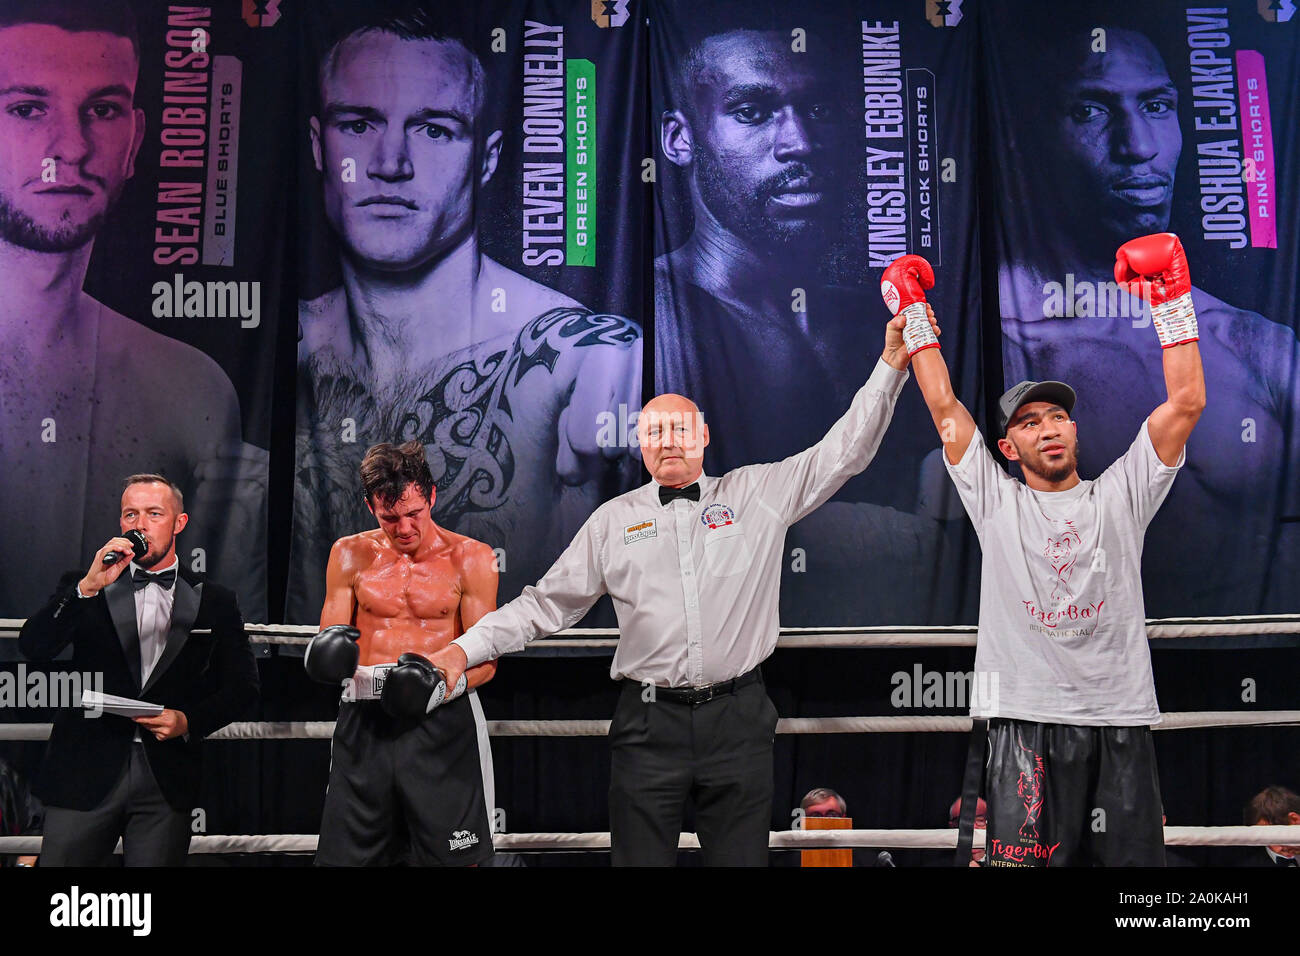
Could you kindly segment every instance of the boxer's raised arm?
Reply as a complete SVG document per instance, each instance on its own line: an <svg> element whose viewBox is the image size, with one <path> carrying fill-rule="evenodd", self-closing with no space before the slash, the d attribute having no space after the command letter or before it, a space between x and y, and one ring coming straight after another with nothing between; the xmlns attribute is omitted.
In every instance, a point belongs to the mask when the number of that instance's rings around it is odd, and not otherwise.
<svg viewBox="0 0 1300 956"><path fill-rule="evenodd" d="M901 320L901 341L913 365L917 380L940 436L948 462L955 465L961 461L975 432L975 423L967 410L956 398L945 361L941 358L932 307L926 302L925 293L935 282L932 268L922 256L903 255L889 265L882 275L881 292L885 302L895 317L890 324L890 335Z"/></svg>
<svg viewBox="0 0 1300 956"><path fill-rule="evenodd" d="M462 580L462 590L459 609L462 632L471 627L487 614L497 608L498 573L495 553L484 542L466 541L462 546L461 568ZM497 664L494 659L466 670L467 688L472 689L487 683L495 675Z"/></svg>
<svg viewBox="0 0 1300 956"><path fill-rule="evenodd" d="M1163 367L1168 399L1154 410L1148 420L1148 432L1157 454L1163 463L1170 466L1178 464L1187 441L1205 406L1206 396L1204 377L1198 344L1194 341L1165 349L1163 355Z"/></svg>
<svg viewBox="0 0 1300 956"><path fill-rule="evenodd" d="M353 625L355 613L355 595L353 589L355 569L351 567L352 555L345 538L336 541L331 550L326 570L326 594L321 613L320 625L322 629L335 625Z"/></svg>
<svg viewBox="0 0 1300 956"><path fill-rule="evenodd" d="M957 398L953 390L947 366L939 350L935 348L919 352L911 359L915 376L942 442L945 456L950 464L958 464L969 446L976 429L975 423L969 412Z"/></svg>
<svg viewBox="0 0 1300 956"><path fill-rule="evenodd" d="M1161 461L1171 468L1179 463L1186 443L1205 406L1206 396L1204 377L1199 351L1197 322L1191 296L1191 280L1185 253L1177 236L1171 233L1161 233L1130 240L1116 251L1115 277L1117 282L1148 302L1163 353L1163 369L1168 397L1149 417L1147 427L1152 444Z"/></svg>

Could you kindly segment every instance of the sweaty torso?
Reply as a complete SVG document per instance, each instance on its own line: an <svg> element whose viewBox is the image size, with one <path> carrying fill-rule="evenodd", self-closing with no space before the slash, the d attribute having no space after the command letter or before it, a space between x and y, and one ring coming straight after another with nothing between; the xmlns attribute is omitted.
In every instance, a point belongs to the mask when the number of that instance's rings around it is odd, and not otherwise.
<svg viewBox="0 0 1300 956"><path fill-rule="evenodd" d="M390 546L380 530L375 530L346 539L347 561L355 566L352 588L355 601L353 622L360 632L360 664L371 665L396 661L401 654L411 652L429 657L463 633L460 606L464 591L463 562L466 549L476 544L469 539L440 529L438 546L419 558L401 554Z"/></svg>

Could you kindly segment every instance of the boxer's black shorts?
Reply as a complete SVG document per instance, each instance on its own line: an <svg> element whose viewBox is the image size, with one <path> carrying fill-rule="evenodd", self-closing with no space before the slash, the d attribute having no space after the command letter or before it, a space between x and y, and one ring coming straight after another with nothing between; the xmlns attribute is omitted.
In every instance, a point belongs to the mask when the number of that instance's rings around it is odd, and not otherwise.
<svg viewBox="0 0 1300 956"><path fill-rule="evenodd" d="M989 756L986 778L988 813L985 866L1165 866L1161 801L1150 728L1145 726L1080 726L995 718L989 724Z"/></svg>
<svg viewBox="0 0 1300 956"><path fill-rule="evenodd" d="M485 803L479 740L468 693L417 720L391 718L376 700L341 703L332 744L330 774L315 864L348 866L409 864L461 866L487 862L493 855L491 828Z"/></svg>

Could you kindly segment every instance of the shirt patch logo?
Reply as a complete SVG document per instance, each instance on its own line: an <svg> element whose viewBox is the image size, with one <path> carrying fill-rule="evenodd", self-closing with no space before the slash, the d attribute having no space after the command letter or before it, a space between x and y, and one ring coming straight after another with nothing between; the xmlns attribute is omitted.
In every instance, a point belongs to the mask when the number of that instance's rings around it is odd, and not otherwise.
<svg viewBox="0 0 1300 956"><path fill-rule="evenodd" d="M701 521L707 528L714 529L732 524L735 520L735 512L731 507L715 503L708 506L701 515Z"/></svg>
<svg viewBox="0 0 1300 956"><path fill-rule="evenodd" d="M459 830L453 832L449 841L449 847L451 851L462 850L478 844L479 840L476 834L467 830Z"/></svg>
<svg viewBox="0 0 1300 956"><path fill-rule="evenodd" d="M649 519L626 527L624 532L625 544L629 544L657 536L657 519Z"/></svg>

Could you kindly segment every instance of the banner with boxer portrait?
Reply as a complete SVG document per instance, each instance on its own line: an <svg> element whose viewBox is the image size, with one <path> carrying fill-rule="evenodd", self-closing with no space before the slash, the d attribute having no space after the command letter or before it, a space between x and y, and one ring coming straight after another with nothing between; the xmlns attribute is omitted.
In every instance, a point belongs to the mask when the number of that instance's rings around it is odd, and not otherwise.
<svg viewBox="0 0 1300 956"><path fill-rule="evenodd" d="M990 122L988 152L995 189L984 223L996 236L1003 371L1006 381L1057 379L1075 387L1081 476L1094 478L1129 447L1146 417L1166 397L1159 344L1147 309L1113 282L1114 250L1132 237L1169 230L1179 236L1189 261L1208 402L1186 448L1186 466L1147 532L1142 566L1148 617L1300 611L1300 350L1300 244L1296 237L1300 199L1300 21L1294 3L1238 0L1211 5L1165 0L1139 4L1090 0L1069 5L1003 0L979 5ZM1136 574L1139 569L1115 567L1111 573Z"/></svg>
<svg viewBox="0 0 1300 956"><path fill-rule="evenodd" d="M655 162L654 389L683 393L696 401L711 429L705 465L709 474L797 454L823 437L870 375L881 353L889 314L880 296L883 269L904 253L920 253L935 267L936 286L929 294L943 332L942 347L959 397L977 414L981 406L978 242L976 232L976 23L959 2L837 0L813 5L769 2L653 3L651 7L651 113ZM953 623L974 618L978 571L977 545L943 466L936 433L919 390L911 383L901 393L891 425L871 465L786 536L780 620L786 626Z"/></svg>
<svg viewBox="0 0 1300 956"><path fill-rule="evenodd" d="M194 6L142 0L2 0L0 10L0 322L5 345L0 351L0 523L8 530L0 558L0 617L25 617L39 607L65 569L82 568L118 530L123 479L134 473L160 473L180 487L190 521L176 541L181 562L236 590L246 618L266 620L266 512L272 387L291 156L277 119L292 106L283 78L295 58L295 37L270 5L233 2Z"/></svg>
<svg viewBox="0 0 1300 956"><path fill-rule="evenodd" d="M358 469L367 448L379 442L422 442L435 480L434 520L443 527L485 542L497 552L500 603L541 577L597 504L640 483L634 426L641 398L644 160L644 19L631 17L627 3L504 0L470 3L321 2L304 9L303 56L293 140L300 156L299 343L294 525L286 620L312 623L320 618L328 556L334 540L378 526L363 497Z"/></svg>

